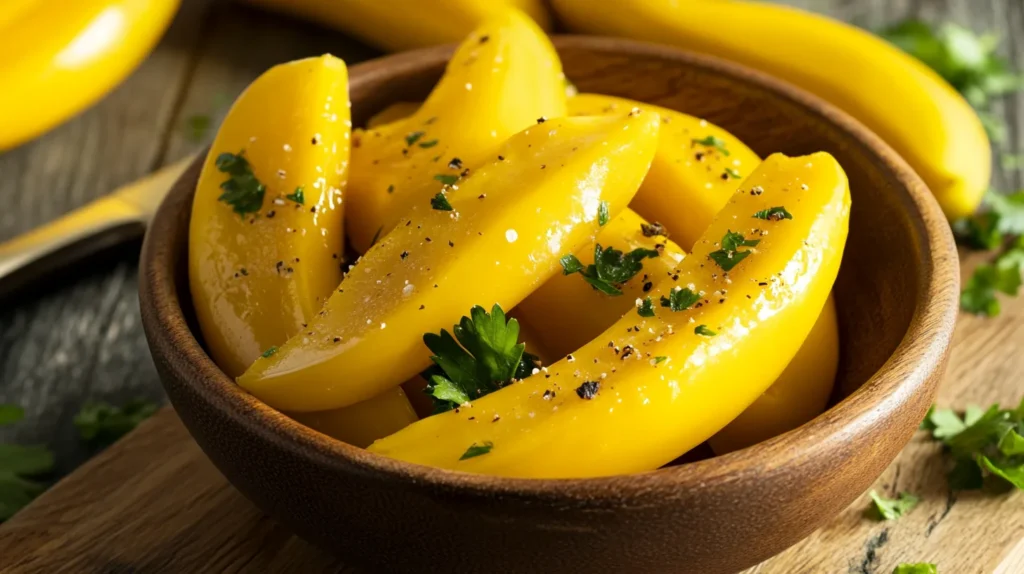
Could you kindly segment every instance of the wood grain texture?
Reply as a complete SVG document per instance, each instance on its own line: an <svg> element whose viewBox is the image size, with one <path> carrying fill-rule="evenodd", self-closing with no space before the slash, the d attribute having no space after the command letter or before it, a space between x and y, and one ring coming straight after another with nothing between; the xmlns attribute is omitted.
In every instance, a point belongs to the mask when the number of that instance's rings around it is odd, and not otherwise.
<svg viewBox="0 0 1024 574"><path fill-rule="evenodd" d="M180 125L192 114L203 113L220 120L230 99L268 63L327 50L354 62L370 54L369 50L317 28L230 5L209 9L205 0L185 0L185 8L160 46L132 78L98 105L43 138L0 156L0 240L53 218L204 144L183 138ZM0 306L0 402L22 403L29 410L26 423L0 431L0 441L45 442L57 449L60 475L74 468L89 454L79 446L69 419L87 397L119 401L138 395L158 397L162 394L142 336L136 299L136 244ZM957 497L949 509L939 461L928 442L914 441L875 486L881 491L914 490L927 496L921 506L899 524L875 524L860 519L864 496L832 525L752 572L888 572L898 560L937 559L944 572L1020 572L1023 531L1019 497ZM183 519L174 507L152 512L153 521L165 520L197 534L176 540L178 555L139 571L181 571L221 553L225 571L243 571L254 565L265 571L336 571L329 559L271 527L237 494L223 513L245 515L242 524L212 518L211 529L191 515ZM968 403L1015 402L1023 390L1015 379L1024 368L1018 349L1024 341L1024 306L1012 304L994 321L961 316L954 354L938 402L961 407ZM1024 67L1024 5L1017 0L790 0L786 3L823 12L872 29L911 16L936 21L952 20L980 31L994 31L1003 38L1002 50L1018 69ZM150 465L159 465L184 435L176 422L158 428L162 442L151 438L127 457L143 466L107 475L112 460L101 458L86 467L92 472L75 477L64 506L36 522L31 513L43 507L42 501L9 525L34 522L33 536L60 539L75 522L90 525L74 534L105 550L110 530L87 516L111 504L112 488ZM141 486L138 508L114 521L125 543L152 549L162 541L132 535L138 519L151 519L140 503L190 477L218 477L193 444L185 443L191 452L179 475ZM1008 154L1024 150L1024 96L1019 95L996 106L1009 125ZM993 187L1014 190L1024 183L1021 172L997 169ZM93 564L91 571L128 571L136 569L129 560ZM12 556L8 528L0 531L0 557ZM226 530L237 529L257 533L244 540L230 538ZM274 532L272 545L260 546L267 535L260 527ZM875 560L868 560L866 548L875 539ZM32 546L24 539L17 539L17 552ZM209 489L227 488L211 479ZM194 505L196 499L184 498L178 504ZM220 544L202 545L203 536ZM123 444L106 454L124 452ZM287 550L298 560L279 556Z"/></svg>

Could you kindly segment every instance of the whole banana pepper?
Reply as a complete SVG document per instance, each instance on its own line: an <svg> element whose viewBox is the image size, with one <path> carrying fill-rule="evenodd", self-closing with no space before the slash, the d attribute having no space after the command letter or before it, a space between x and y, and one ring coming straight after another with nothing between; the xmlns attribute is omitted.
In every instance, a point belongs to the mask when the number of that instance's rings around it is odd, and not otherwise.
<svg viewBox="0 0 1024 574"><path fill-rule="evenodd" d="M828 100L872 129L907 160L926 182L950 220L969 215L980 203L991 176L991 147L984 129L974 110L950 85L923 63L870 33L830 18L771 3L730 0L621 0L599 10L590 0L552 0L556 13L572 31L624 37L667 44L732 60L779 77Z"/></svg>
<svg viewBox="0 0 1024 574"><path fill-rule="evenodd" d="M232 106L219 131L204 164L195 195L190 225L189 274L194 306L203 336L212 357L229 376L237 376L262 355L272 355L280 344L310 323L341 279L343 194L346 182L350 135L347 71L344 62L330 55L275 66L253 82ZM309 421L343 440L364 445L417 419L400 389L341 412L319 414ZM377 419L373 429L363 428L360 419Z"/></svg>
<svg viewBox="0 0 1024 574"><path fill-rule="evenodd" d="M259 360L238 379L239 384L269 405L284 410L303 411L350 405L406 381L430 365L429 353L422 341L423 334L449 328L477 302L496 303L511 308L559 270L559 258L593 240L603 212L613 217L626 207L647 171L655 151L660 120L656 113L644 112L616 118L557 118L515 134L488 162L458 182L437 185L434 197L411 205L401 223L363 255L306 330L283 345L274 355Z"/></svg>
<svg viewBox="0 0 1024 574"><path fill-rule="evenodd" d="M51 129L94 103L128 76L153 48L175 14L180 0L76 0L57 4L38 0L4 0L0 5L0 117L0 151L14 147Z"/></svg>
<svg viewBox="0 0 1024 574"><path fill-rule="evenodd" d="M594 340L540 373L448 412L429 417L371 445L369 451L416 463L485 474L540 478L591 477L643 471L659 467L706 440L756 400L782 372L816 322L838 272L848 228L849 190L845 172L829 154L821 153L803 157L770 156L746 180L672 276L659 277L648 295L656 302L663 297L678 303L679 311L658 307L653 317L629 313ZM790 217L759 218L760 214L781 214L783 209Z"/></svg>
<svg viewBox="0 0 1024 574"><path fill-rule="evenodd" d="M452 58L444 75L420 108L409 117L377 128L355 133L347 217L349 237L357 251L365 252L377 237L382 237L396 224L408 205L422 203L437 191L438 179L458 178L462 174L493 158L496 151L511 135L543 119L566 115L564 80L560 62L549 40L535 23L519 11L507 10L488 20L465 39Z"/></svg>

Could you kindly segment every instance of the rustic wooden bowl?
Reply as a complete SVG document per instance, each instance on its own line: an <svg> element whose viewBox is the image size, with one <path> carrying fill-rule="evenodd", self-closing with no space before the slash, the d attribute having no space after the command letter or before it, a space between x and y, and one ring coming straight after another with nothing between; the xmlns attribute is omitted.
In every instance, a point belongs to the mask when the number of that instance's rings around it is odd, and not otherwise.
<svg viewBox="0 0 1024 574"><path fill-rule="evenodd" d="M699 115L730 130L763 156L778 150L792 155L824 150L836 156L850 177L853 201L850 236L836 290L842 339L841 362L834 407L801 428L739 452L642 474L578 480L533 480L498 478L434 469L383 458L316 433L269 408L238 387L210 359L199 342L188 294L187 267L188 219L200 164L193 165L166 199L146 239L141 263L141 305L145 329L159 372L175 408L200 446L232 483L260 508L305 538L373 571L731 572L752 565L788 547L837 514L867 488L910 439L931 402L945 363L957 309L958 272L955 248L946 221L925 185L898 155L859 123L822 101L752 70L671 49L620 40L563 36L555 41L568 76L582 90L632 98ZM402 54L355 66L351 71L352 110L357 124L392 102L422 99L441 74L452 49L443 47Z"/></svg>

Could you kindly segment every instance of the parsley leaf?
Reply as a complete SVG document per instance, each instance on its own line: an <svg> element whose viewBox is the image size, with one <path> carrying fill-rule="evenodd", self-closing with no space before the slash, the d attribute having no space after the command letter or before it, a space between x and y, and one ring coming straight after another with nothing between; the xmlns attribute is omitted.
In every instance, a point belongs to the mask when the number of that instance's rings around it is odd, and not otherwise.
<svg viewBox="0 0 1024 574"><path fill-rule="evenodd" d="M415 131L411 132L405 136L405 139L407 146L411 146L417 142L421 138L426 134L422 131Z"/></svg>
<svg viewBox="0 0 1024 574"><path fill-rule="evenodd" d="M726 176L733 179L741 179L742 177L739 171L735 169L727 166L724 170Z"/></svg>
<svg viewBox="0 0 1024 574"><path fill-rule="evenodd" d="M428 333L423 336L424 342L433 354L430 359L436 364L422 375L429 382L425 392L435 400L435 412L443 412L507 386L514 380L528 377L539 363L536 356L524 352L526 343L517 343L520 328L517 319L507 318L500 305L494 304L489 315L482 306L473 306L468 317L464 317L453 327L454 337L442 328L440 334Z"/></svg>
<svg viewBox="0 0 1024 574"><path fill-rule="evenodd" d="M712 330L705 325L701 324L694 329L694 333L698 335L712 337L717 336L717 332Z"/></svg>
<svg viewBox="0 0 1024 574"><path fill-rule="evenodd" d="M304 205L304 186L298 186L292 194L286 194L286 199L290 200L296 203Z"/></svg>
<svg viewBox="0 0 1024 574"><path fill-rule="evenodd" d="M654 317L655 315L654 307L652 299L649 296L640 301L638 298L637 311L638 315L642 317Z"/></svg>
<svg viewBox="0 0 1024 574"><path fill-rule="evenodd" d="M229 179L221 183L220 187L223 191L218 199L232 206L234 212L243 217L250 213L256 213L261 209L265 191L265 187L256 177L249 163L244 157L244 152L239 152L239 154L223 153L216 158L215 163L218 170L229 175Z"/></svg>
<svg viewBox="0 0 1024 574"><path fill-rule="evenodd" d="M750 251L739 251L739 247L754 247L758 245L760 240L746 240L743 235L729 230L723 237L720 244L722 249L709 253L709 257L725 271L731 270L751 253Z"/></svg>
<svg viewBox="0 0 1024 574"><path fill-rule="evenodd" d="M437 145L439 141L439 140L436 139L428 141L422 142L419 143L419 147L425 149L433 147Z"/></svg>
<svg viewBox="0 0 1024 574"><path fill-rule="evenodd" d="M1000 311L1000 305L995 293L1001 293L1012 296L1016 296L1022 283L1021 272L1021 264L1024 259L1024 250L1012 249L996 258L993 263L979 265L964 287L960 299L960 305L963 310L972 313L986 315L990 317L998 315Z"/></svg>
<svg viewBox="0 0 1024 574"><path fill-rule="evenodd" d="M933 439L942 442L954 460L954 466L948 477L951 487L955 489L976 489L982 487L985 475L1001 479L1020 489L1024 489L1024 401L1018 407L1004 410L995 404L984 410L973 406L969 407L962 418L950 409L931 409L923 425L931 432Z"/></svg>
<svg viewBox="0 0 1024 574"><path fill-rule="evenodd" d="M892 574L938 574L937 565L930 563L904 563L899 565L893 570Z"/></svg>
<svg viewBox="0 0 1024 574"><path fill-rule="evenodd" d="M268 358L272 356L277 352L278 348L279 347L273 346L271 346L265 351L261 354L262 359L263 358Z"/></svg>
<svg viewBox="0 0 1024 574"><path fill-rule="evenodd" d="M604 249L600 244L596 244L595 249L594 263L584 267L577 257L571 254L564 256L560 259L564 275L579 273L595 289L611 296L618 296L622 294L620 286L641 271L643 259L656 257L660 255L657 250L638 248L626 253L611 247Z"/></svg>
<svg viewBox="0 0 1024 574"><path fill-rule="evenodd" d="M29 478L50 472L54 464L53 454L44 446L38 445L26 446L14 444L0 444L0 522L8 519L45 490L44 485ZM24 411L18 405L0 404L0 427L19 422L24 416Z"/></svg>
<svg viewBox="0 0 1024 574"><path fill-rule="evenodd" d="M455 185L459 179L459 175L441 174L434 175L434 179L440 182L444 185L449 186Z"/></svg>
<svg viewBox="0 0 1024 574"><path fill-rule="evenodd" d="M598 212L598 218L599 226L604 226L610 221L609 205L607 201L601 201L599 205Z"/></svg>
<svg viewBox="0 0 1024 574"><path fill-rule="evenodd" d="M755 218L772 221L779 221L785 219L792 219L792 215L782 206L778 206L756 212L753 216Z"/></svg>
<svg viewBox="0 0 1024 574"><path fill-rule="evenodd" d="M904 492L900 492L897 499L890 499L878 495L876 491L872 490L870 496L878 513L883 520L894 520L901 517L918 504L919 498L909 493Z"/></svg>
<svg viewBox="0 0 1024 574"><path fill-rule="evenodd" d="M487 454L492 450L494 444L490 441L486 441L479 445L475 443L468 448L459 460L464 460Z"/></svg>
<svg viewBox="0 0 1024 574"><path fill-rule="evenodd" d="M691 140L693 144L701 145L715 149L725 156L729 156L730 153L726 146L726 142L718 137L710 135L702 139L695 138Z"/></svg>
<svg viewBox="0 0 1024 574"><path fill-rule="evenodd" d="M672 290L668 297L661 296L661 307L668 307L673 311L681 311L689 308L700 300L700 295L687 288L681 288L677 287Z"/></svg>
<svg viewBox="0 0 1024 574"><path fill-rule="evenodd" d="M430 201L431 207L436 210L447 211L454 211L452 206L443 192L438 192Z"/></svg>
<svg viewBox="0 0 1024 574"><path fill-rule="evenodd" d="M74 418L73 422L79 433L81 439L92 446L105 446L111 444L132 430L141 422L155 413L159 409L158 405L152 402L140 399L133 399L120 407L100 402L87 402Z"/></svg>

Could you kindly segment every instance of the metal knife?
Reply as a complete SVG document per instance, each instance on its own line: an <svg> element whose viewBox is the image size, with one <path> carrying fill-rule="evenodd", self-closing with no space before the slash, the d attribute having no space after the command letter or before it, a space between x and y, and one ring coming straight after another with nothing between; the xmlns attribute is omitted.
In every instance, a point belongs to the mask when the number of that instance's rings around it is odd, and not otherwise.
<svg viewBox="0 0 1024 574"><path fill-rule="evenodd" d="M157 208L178 178L197 157L190 156L120 188L54 221L0 244L0 298L5 296L63 266L125 241L141 237L155 214Z"/></svg>

